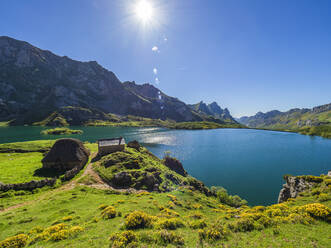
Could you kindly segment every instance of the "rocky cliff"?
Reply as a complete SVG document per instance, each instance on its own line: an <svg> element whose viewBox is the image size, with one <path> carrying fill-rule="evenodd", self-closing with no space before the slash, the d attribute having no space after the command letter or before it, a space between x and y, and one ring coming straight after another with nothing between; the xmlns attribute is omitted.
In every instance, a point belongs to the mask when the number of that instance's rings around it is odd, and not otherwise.
<svg viewBox="0 0 331 248"><path fill-rule="evenodd" d="M193 111L199 115L204 116L209 116L218 119L220 119L231 122L236 122L232 116L227 108L223 109L215 102L210 103L212 104L207 104L202 101L198 102L200 103L188 105L191 109Z"/></svg>
<svg viewBox="0 0 331 248"><path fill-rule="evenodd" d="M150 84L138 85L133 82L122 83L114 73L104 68L95 61L85 62L76 61L64 56L58 56L49 51L37 48L26 42L13 39L5 36L0 36L0 121L14 120L13 124L28 124L43 120L53 112L65 107L70 106L100 111L107 114L112 113L120 115L133 115L158 119L171 119L177 121L199 121L204 120L204 116L194 113L188 105L178 99L168 96ZM218 120L223 116L219 115Z"/></svg>
<svg viewBox="0 0 331 248"><path fill-rule="evenodd" d="M306 191L312 189L315 184L319 184L323 181L323 177L313 176L284 176L284 179L286 182L281 190L279 194L278 201L278 203L284 202L288 200L290 198L296 198L301 192Z"/></svg>

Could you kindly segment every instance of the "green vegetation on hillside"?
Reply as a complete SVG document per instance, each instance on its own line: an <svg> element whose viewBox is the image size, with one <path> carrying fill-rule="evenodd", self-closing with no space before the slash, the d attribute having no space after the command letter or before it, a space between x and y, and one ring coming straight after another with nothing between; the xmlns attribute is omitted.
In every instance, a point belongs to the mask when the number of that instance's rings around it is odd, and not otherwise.
<svg viewBox="0 0 331 248"><path fill-rule="evenodd" d="M191 130L206 129L228 128L244 128L244 126L240 124L221 124L214 122L208 122L204 121L202 122L184 122L176 123L172 125L169 126L169 128L176 129L187 129Z"/></svg>
<svg viewBox="0 0 331 248"><path fill-rule="evenodd" d="M11 121L3 121L5 122L0 122L0 127L6 127L10 125Z"/></svg>
<svg viewBox="0 0 331 248"><path fill-rule="evenodd" d="M254 116L248 117L244 117L240 118L240 122L252 128L271 130L280 131L297 132L302 134L314 136L321 136L327 138L331 138L331 104L327 104L325 105L319 106L312 109L293 109L289 111L285 112L276 111L272 111L265 113L259 113Z"/></svg>
<svg viewBox="0 0 331 248"><path fill-rule="evenodd" d="M65 118L60 114L56 112L53 113L47 117L43 120L39 122L34 122L33 125L40 126L54 125L55 126L69 126L69 125Z"/></svg>
<svg viewBox="0 0 331 248"><path fill-rule="evenodd" d="M134 121L115 122L97 121L90 122L85 125L94 126L114 126L137 127L162 127L172 129L184 129L193 130L206 129L229 128L244 128L244 126L240 124L231 124L233 123L222 124L214 122L203 121L199 122L181 122L167 121L144 118L142 120Z"/></svg>
<svg viewBox="0 0 331 248"><path fill-rule="evenodd" d="M305 127L298 130L298 132L302 134L314 136L320 136L326 138L331 138L331 125L328 126L324 125L322 126Z"/></svg>
<svg viewBox="0 0 331 248"><path fill-rule="evenodd" d="M162 160L155 157L145 148L135 149L126 147L125 152L118 152L92 160L94 171L87 167L81 176L57 188L17 195L9 193L0 195L0 247L135 247L285 247L328 247L331 228L331 178L327 176L303 176L315 185L310 190L300 193L298 197L277 205L248 207L246 202L235 196L229 196L224 189L215 187L208 189L196 179L179 175L165 167ZM138 173L137 181L132 178L130 187L135 187L138 181L144 178L143 173L155 173L162 178L161 189L164 182L170 192L151 192L132 189L128 190L120 189L116 190L100 182L95 172L99 173L105 180L110 181L117 173L128 172L133 176ZM50 147L46 140L41 142L30 142L31 150ZM7 146L22 149L29 146L23 143L1 145L3 149ZM91 150L96 151L96 144L86 144ZM174 176L179 182L175 183Z"/></svg>
<svg viewBox="0 0 331 248"><path fill-rule="evenodd" d="M33 123L33 125L50 126L84 125L89 126L111 126L134 127L163 127L173 129L205 129L228 128L243 128L244 126L230 119L221 119L211 116L204 115L203 121L178 122L169 119L165 120L148 118L144 117L131 115L121 116L114 114L106 114L100 111L77 107L68 106L62 108L59 110L54 112L42 121Z"/></svg>
<svg viewBox="0 0 331 248"><path fill-rule="evenodd" d="M55 128L53 129L49 129L41 131L41 134L46 135L64 135L77 134L81 134L84 132L81 130L74 130L67 128Z"/></svg>

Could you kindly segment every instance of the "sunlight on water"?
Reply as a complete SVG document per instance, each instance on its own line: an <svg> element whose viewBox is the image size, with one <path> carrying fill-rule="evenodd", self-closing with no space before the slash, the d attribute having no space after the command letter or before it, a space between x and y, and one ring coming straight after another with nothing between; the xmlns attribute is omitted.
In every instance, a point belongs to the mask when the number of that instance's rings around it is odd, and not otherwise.
<svg viewBox="0 0 331 248"><path fill-rule="evenodd" d="M137 140L145 146L153 153L161 159L167 150L182 162L189 174L201 180L208 186L216 185L225 187L232 194L237 194L246 199L253 205L257 204L261 205L275 203L280 189L284 182L282 178L283 174L301 175L308 174L319 175L323 173L327 173L330 168L331 162L330 152L331 148L331 140L316 137L312 137L291 133L256 130L238 129L200 130L195 131L183 130L170 130L163 128L136 128L114 127L73 127L73 129L80 129L84 131L83 135L69 136L59 136L41 135L40 131L46 127L9 127L0 129L0 143L42 139L56 139L64 137L74 137L86 141L94 142L99 139L123 136L126 141Z"/></svg>

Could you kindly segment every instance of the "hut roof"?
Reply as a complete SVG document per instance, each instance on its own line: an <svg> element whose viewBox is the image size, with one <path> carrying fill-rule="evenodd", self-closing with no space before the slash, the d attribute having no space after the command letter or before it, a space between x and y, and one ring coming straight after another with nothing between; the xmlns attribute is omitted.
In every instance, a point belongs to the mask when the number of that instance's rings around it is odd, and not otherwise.
<svg viewBox="0 0 331 248"><path fill-rule="evenodd" d="M121 137L117 138L105 139L102 139L98 140L98 143L99 147L106 146L121 145L125 144L125 139Z"/></svg>

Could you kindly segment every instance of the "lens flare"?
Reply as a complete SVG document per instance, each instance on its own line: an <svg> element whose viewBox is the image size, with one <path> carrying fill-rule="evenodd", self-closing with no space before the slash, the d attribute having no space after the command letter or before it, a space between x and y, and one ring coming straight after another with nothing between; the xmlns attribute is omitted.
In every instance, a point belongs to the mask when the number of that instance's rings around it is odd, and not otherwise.
<svg viewBox="0 0 331 248"><path fill-rule="evenodd" d="M149 2L145 0L138 1L135 7L135 13L139 20L140 20L145 23L146 22L151 21L153 17L153 7L150 2Z"/></svg>

